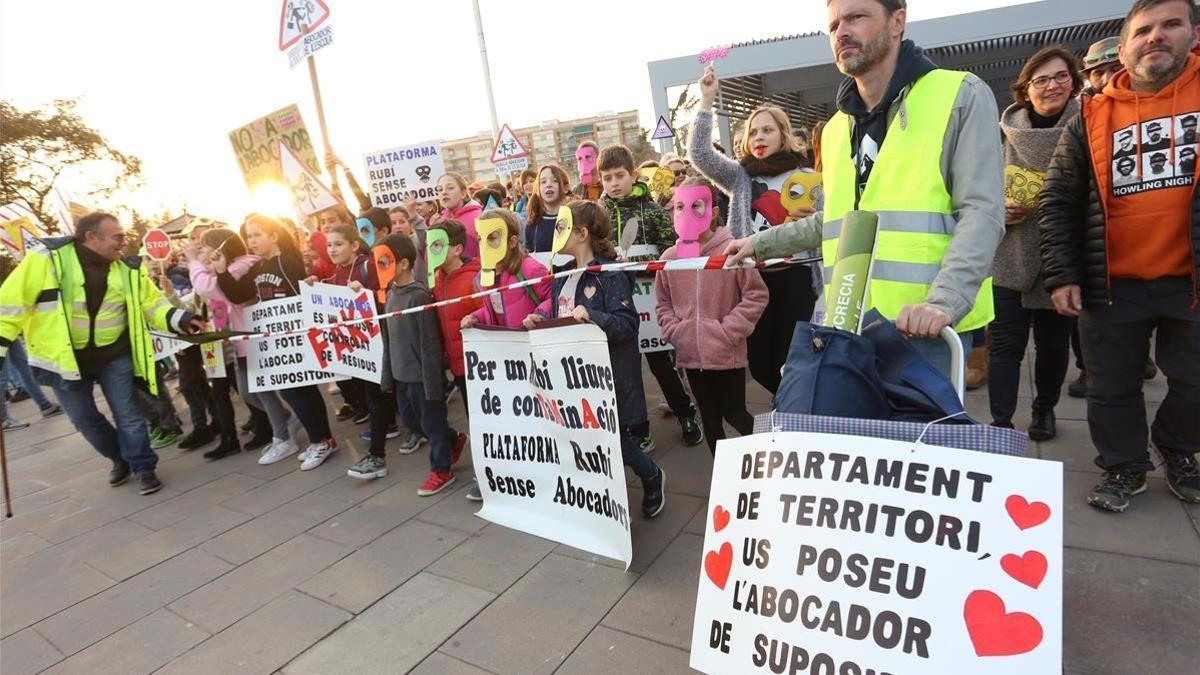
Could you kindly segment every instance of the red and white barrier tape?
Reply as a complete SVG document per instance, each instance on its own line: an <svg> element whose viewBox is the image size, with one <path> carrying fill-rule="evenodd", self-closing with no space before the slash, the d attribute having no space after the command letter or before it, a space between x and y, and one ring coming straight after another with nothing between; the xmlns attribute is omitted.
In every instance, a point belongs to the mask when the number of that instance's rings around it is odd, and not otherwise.
<svg viewBox="0 0 1200 675"><path fill-rule="evenodd" d="M617 262L570 269L479 291L474 293L397 311L378 314L372 317L354 319L284 331L232 336L225 339L231 342L275 337L304 333L315 330L327 330L337 326L350 325L413 314L487 296L501 291L535 285L555 279L588 272L647 272L697 270L741 269L762 268L788 264L803 264L821 261L821 257L801 258L794 257L769 259L764 261L744 260L735 268L726 268L726 256L722 255L664 261L630 262ZM171 334L152 331L153 334L169 337L177 337Z"/></svg>

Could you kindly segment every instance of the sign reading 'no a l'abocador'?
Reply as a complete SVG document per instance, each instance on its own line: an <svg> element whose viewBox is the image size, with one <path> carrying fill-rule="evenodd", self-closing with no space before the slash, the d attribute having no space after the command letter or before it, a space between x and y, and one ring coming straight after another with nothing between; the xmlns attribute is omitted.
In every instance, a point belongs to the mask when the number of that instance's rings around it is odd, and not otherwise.
<svg viewBox="0 0 1200 675"><path fill-rule="evenodd" d="M602 330L593 324L578 324L528 331L467 329L463 331L472 458L484 500L479 516L496 523L624 562L627 570L632 558L627 490L618 429L617 402L607 340Z"/></svg>
<svg viewBox="0 0 1200 675"><path fill-rule="evenodd" d="M1062 463L853 436L801 433L768 433L719 442L715 457L694 621L690 666L705 673L754 673L894 675L1037 675L1062 672Z"/></svg>

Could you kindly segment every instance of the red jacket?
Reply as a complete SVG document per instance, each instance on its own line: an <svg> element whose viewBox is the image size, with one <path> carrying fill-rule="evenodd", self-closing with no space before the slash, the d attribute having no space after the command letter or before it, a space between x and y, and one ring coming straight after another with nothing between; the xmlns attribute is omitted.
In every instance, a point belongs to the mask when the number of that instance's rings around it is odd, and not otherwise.
<svg viewBox="0 0 1200 675"><path fill-rule="evenodd" d="M455 377L462 377L465 373L461 330L460 325L463 318L480 307L481 303L480 299L471 299L437 308L443 343L451 371ZM480 265L478 260L464 258L464 264L448 275L443 268L437 271L433 293L435 300L440 301L469 295L480 290L477 283Z"/></svg>

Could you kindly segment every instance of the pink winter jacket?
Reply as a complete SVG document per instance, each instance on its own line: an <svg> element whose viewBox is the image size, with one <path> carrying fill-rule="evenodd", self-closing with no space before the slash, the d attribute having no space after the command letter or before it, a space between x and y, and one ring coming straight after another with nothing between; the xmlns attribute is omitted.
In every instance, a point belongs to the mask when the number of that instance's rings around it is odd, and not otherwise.
<svg viewBox="0 0 1200 675"><path fill-rule="evenodd" d="M768 302L768 292L759 272L753 269L735 270L682 270L658 272L655 282L657 316L664 338L675 347L677 366L684 368L707 370L725 370L747 367L747 340ZM701 255L720 255L733 238L727 228L722 227L702 246ZM677 259L676 247L672 246L661 257L662 261Z"/></svg>
<svg viewBox="0 0 1200 675"><path fill-rule="evenodd" d="M522 328L522 321L537 308L538 304L549 296L552 286L552 279L546 279L534 285L504 290L486 297L481 308L472 313L481 324L514 328ZM525 280L535 279L548 275L546 268L531 256L526 256L521 265L521 273ZM506 286L521 280L505 271L499 271L497 275L497 286ZM497 297L504 310L502 314L497 312L494 306ZM538 302L533 301L530 292L538 298Z"/></svg>
<svg viewBox="0 0 1200 675"><path fill-rule="evenodd" d="M245 331L247 326L243 307L229 301L218 285L217 276L208 270L203 263L192 260L189 264L189 273L194 292L208 302L215 329L220 330L227 328L236 331ZM228 272L236 279L243 277L261 259L256 255L248 254L236 258L228 267ZM248 341L240 340L233 343L238 358L246 358ZM225 318L224 322L219 320L223 309Z"/></svg>
<svg viewBox="0 0 1200 675"><path fill-rule="evenodd" d="M441 213L442 217L449 220L456 220L462 224L466 231L467 239L462 256L473 259L479 259L480 251L478 237L475 227L475 221L484 208L474 201L468 201L454 210L444 209Z"/></svg>

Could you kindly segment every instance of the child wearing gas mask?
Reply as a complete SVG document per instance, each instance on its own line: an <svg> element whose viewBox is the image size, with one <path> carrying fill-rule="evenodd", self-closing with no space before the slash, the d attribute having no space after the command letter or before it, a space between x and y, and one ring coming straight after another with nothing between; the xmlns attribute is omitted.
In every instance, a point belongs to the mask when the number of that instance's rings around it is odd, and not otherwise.
<svg viewBox="0 0 1200 675"><path fill-rule="evenodd" d="M755 269L711 270L667 270L658 274L655 282L657 316L664 338L675 347L676 363L685 370L701 416L705 438L714 455L717 441L725 437L722 418L743 436L753 432L753 420L745 404L745 369L748 363L746 342L767 304L768 292L760 274ZM714 209L716 193L711 183L701 178L691 178L675 189L671 205L678 241L661 256L663 260L719 255L733 239Z"/></svg>
<svg viewBox="0 0 1200 675"><path fill-rule="evenodd" d="M521 328L525 317L534 311L548 295L551 289L551 279L545 278L547 269L523 249L520 243L519 218L512 212L501 208L482 212L475 224L479 236L481 251L481 286L487 288L495 286L504 287L527 280L542 279L537 284L502 290L487 296L479 309L463 317L460 327L469 328L477 324Z"/></svg>
<svg viewBox="0 0 1200 675"><path fill-rule="evenodd" d="M633 303L632 275L624 272L604 271L589 271L553 280L553 291L523 323L530 330L543 320L554 318L572 318L593 323L603 330L608 339L611 365L618 404L618 419L623 460L642 481L644 491L642 508L645 518L657 517L665 505L665 473L641 448L642 428L648 426L638 341L639 317ZM616 251L610 239L612 227L607 213L594 202L576 201L560 210L555 234L556 244L562 252L575 258L565 269L607 264L616 261Z"/></svg>

